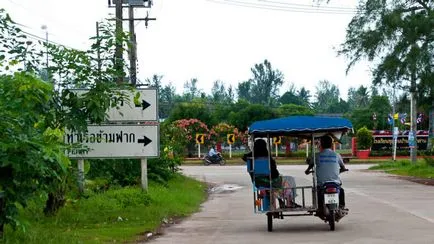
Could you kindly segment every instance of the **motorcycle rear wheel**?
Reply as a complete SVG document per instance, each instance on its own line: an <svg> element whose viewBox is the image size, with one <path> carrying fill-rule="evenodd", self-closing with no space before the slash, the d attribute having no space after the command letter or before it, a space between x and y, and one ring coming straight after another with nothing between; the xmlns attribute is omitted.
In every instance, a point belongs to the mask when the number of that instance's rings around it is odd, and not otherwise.
<svg viewBox="0 0 434 244"><path fill-rule="evenodd" d="M330 213L327 218L328 224L329 222L330 230L330 231L334 231L335 229L335 213L334 211L330 211Z"/></svg>

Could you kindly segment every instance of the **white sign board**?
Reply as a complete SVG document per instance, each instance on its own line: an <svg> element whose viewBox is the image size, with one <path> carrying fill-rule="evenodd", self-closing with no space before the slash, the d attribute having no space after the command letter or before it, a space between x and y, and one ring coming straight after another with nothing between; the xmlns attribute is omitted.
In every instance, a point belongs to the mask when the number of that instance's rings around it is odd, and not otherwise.
<svg viewBox="0 0 434 244"><path fill-rule="evenodd" d="M158 121L157 89L138 89L134 91L124 90L120 92L125 93L128 100L121 102L119 110L116 108L111 108L108 112L109 118L108 120L112 122L121 121ZM82 95L88 91L86 90L73 90L78 96Z"/></svg>
<svg viewBox="0 0 434 244"><path fill-rule="evenodd" d="M90 148L87 152L84 150L73 150L68 152L68 156L71 158L81 159L92 158L132 158L155 157L159 157L159 127L158 123L153 125L111 125L89 126L87 133L83 134L67 131L64 137L64 143L71 145L77 143L79 143Z"/></svg>
<svg viewBox="0 0 434 244"><path fill-rule="evenodd" d="M142 89L133 92L129 91L125 91L126 94L128 94L129 101L122 103L120 109L118 110L115 108L109 110L109 121L157 121L158 119L157 112L158 108L157 99L157 89ZM138 92L139 95L138 98L134 99ZM135 99L137 103L134 102Z"/></svg>

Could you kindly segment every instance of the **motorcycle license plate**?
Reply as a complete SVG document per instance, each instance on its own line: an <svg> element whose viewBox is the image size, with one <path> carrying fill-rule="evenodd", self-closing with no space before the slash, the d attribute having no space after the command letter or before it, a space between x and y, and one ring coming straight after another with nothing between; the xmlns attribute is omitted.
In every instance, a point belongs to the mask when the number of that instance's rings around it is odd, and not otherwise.
<svg viewBox="0 0 434 244"><path fill-rule="evenodd" d="M326 204L339 204L339 200L338 193L334 193L332 194L324 194L325 205Z"/></svg>

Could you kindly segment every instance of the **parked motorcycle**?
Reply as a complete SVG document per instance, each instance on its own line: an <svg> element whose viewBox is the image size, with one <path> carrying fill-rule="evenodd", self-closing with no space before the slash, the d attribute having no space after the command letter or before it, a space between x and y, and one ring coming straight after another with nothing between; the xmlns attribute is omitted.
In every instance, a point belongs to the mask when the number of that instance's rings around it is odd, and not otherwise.
<svg viewBox="0 0 434 244"><path fill-rule="evenodd" d="M203 159L203 161L204 165L215 164L225 165L225 160L220 153L217 153L216 155L212 157L207 154Z"/></svg>

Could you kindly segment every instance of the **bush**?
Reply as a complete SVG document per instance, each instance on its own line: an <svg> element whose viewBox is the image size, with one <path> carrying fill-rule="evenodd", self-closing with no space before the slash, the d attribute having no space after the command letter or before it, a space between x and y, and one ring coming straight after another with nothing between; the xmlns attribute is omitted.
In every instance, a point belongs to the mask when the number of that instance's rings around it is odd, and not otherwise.
<svg viewBox="0 0 434 244"><path fill-rule="evenodd" d="M427 165L431 167L434 167L434 159L433 158L425 157L424 159Z"/></svg>
<svg viewBox="0 0 434 244"><path fill-rule="evenodd" d="M90 160L90 168L87 174L87 178L101 182L101 179L106 179L106 181L103 185L97 186L91 185L96 190L101 190L106 189L113 185L128 186L139 185L141 181L141 163L139 159L122 159L112 160L106 159L104 160ZM168 180L172 177L174 173L178 171L178 167L181 163L181 159L176 157L173 158L163 151L159 158L155 158L147 160L148 179L161 184L166 184Z"/></svg>
<svg viewBox="0 0 434 244"><path fill-rule="evenodd" d="M90 164L90 169L86 176L91 179L95 179L100 178L108 180L108 186L115 185L125 186L138 185L140 181L141 171L140 160L134 159L101 159L96 159L94 160L89 160Z"/></svg>
<svg viewBox="0 0 434 244"><path fill-rule="evenodd" d="M373 143L373 137L371 131L368 130L366 126L364 126L358 130L356 135L357 139L357 148L363 150L365 150L370 149Z"/></svg>

